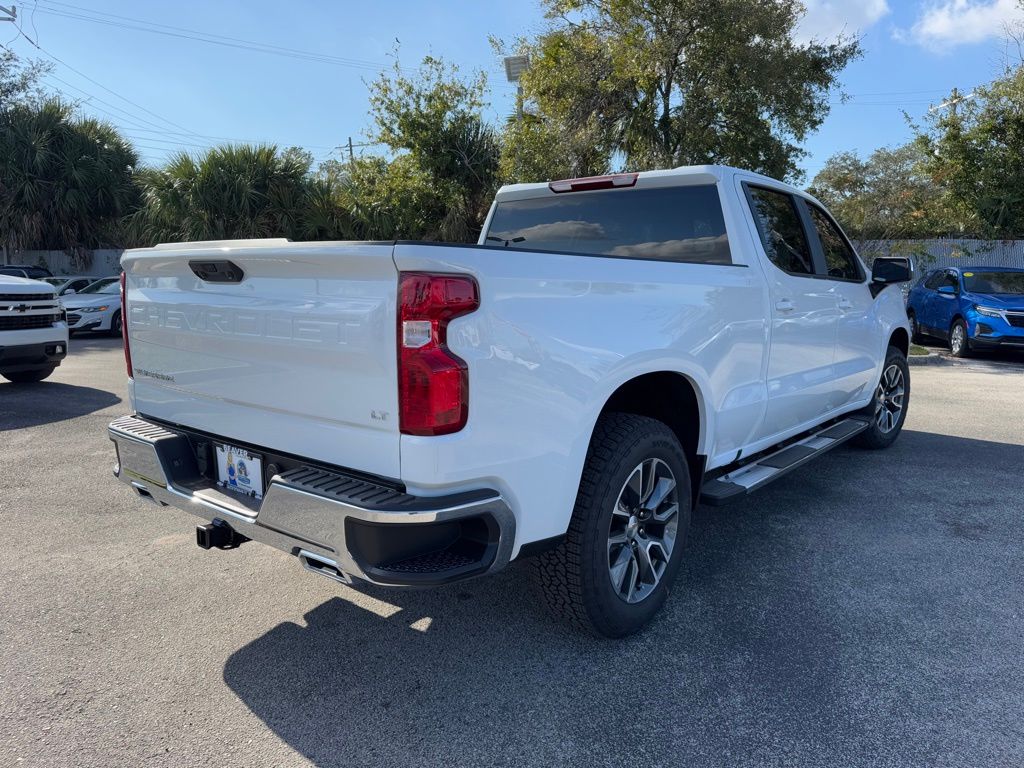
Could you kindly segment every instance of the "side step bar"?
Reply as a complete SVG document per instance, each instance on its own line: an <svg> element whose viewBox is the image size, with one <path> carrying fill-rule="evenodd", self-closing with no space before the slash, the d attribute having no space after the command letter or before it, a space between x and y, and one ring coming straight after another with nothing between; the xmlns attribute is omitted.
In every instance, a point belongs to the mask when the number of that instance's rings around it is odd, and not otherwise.
<svg viewBox="0 0 1024 768"><path fill-rule="evenodd" d="M745 496L854 437L869 426L869 421L857 418L847 418L824 428L770 454L758 457L703 485L700 502L713 506L720 506Z"/></svg>

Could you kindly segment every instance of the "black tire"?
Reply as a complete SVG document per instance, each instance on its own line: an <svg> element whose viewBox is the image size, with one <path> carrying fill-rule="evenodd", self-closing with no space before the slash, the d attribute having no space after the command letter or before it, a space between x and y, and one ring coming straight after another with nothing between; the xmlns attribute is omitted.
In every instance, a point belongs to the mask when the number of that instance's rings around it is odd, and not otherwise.
<svg viewBox="0 0 1024 768"><path fill-rule="evenodd" d="M112 337L122 337L121 312L117 310L111 320L111 327L107 333Z"/></svg>
<svg viewBox="0 0 1024 768"><path fill-rule="evenodd" d="M39 382L49 377L57 366L50 366L48 367L26 371L12 372L1 374L4 378L13 383L21 384L26 383L34 383Z"/></svg>
<svg viewBox="0 0 1024 768"><path fill-rule="evenodd" d="M686 456L675 434L659 420L630 414L610 413L602 416L595 427L566 539L556 548L535 558L535 574L550 608L557 614L598 635L618 638L634 633L649 623L665 602L680 566L691 514L691 484ZM661 558L657 564L662 567L660 578L654 577L654 570L646 572L654 583L647 583L633 595L632 584L642 577L641 559L633 553L652 539L645 537L644 526L637 516L628 515L629 523L622 523L623 515L617 513L615 523L641 537L622 544L612 544L613 510L627 490L627 483L641 470L640 486L645 480L640 466L668 470L675 479L674 495L655 505L655 510L667 510L676 502L675 533L667 559ZM629 579L629 597L622 595L612 584L612 547L619 547L617 554L631 560L620 585ZM647 536L660 525L645 508ZM644 562L651 566L650 553ZM634 596L638 602L628 602Z"/></svg>
<svg viewBox="0 0 1024 768"><path fill-rule="evenodd" d="M971 352L970 340L968 334L968 329L966 324L961 318L957 318L953 323L950 329L949 336L949 340L950 352L953 357L962 358L969 357Z"/></svg>
<svg viewBox="0 0 1024 768"><path fill-rule="evenodd" d="M919 344L923 343L924 337L916 320L916 315L913 311L909 311L908 316L911 332L911 339L912 343Z"/></svg>
<svg viewBox="0 0 1024 768"><path fill-rule="evenodd" d="M871 449L883 449L889 447L899 435L905 422L910 402L910 381L909 366L903 353L899 348L889 346L880 381L875 390L875 397L870 405L863 409L862 415L868 418L870 426L854 438L854 442L861 447ZM897 379L889 372L894 365L898 372L898 376L902 389L902 396L899 400L901 410L890 425L886 416L882 416L882 408L891 414L893 398L891 393L887 392L889 381ZM893 377L887 381L887 374Z"/></svg>

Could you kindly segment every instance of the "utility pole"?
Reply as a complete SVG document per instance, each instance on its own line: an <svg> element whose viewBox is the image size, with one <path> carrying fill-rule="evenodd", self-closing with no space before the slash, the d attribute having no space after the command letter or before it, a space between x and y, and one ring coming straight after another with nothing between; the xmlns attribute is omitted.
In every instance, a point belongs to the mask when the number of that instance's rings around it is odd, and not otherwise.
<svg viewBox="0 0 1024 768"><path fill-rule="evenodd" d="M959 103L975 98L974 91L963 96L958 89L954 87L951 93L950 99L936 106L929 108L929 113L932 114L943 109L949 108L953 117L957 116Z"/></svg>
<svg viewBox="0 0 1024 768"><path fill-rule="evenodd" d="M17 10L16 6L12 5L8 7L0 6L0 21L5 22L16 22L17 16Z"/></svg>
<svg viewBox="0 0 1024 768"><path fill-rule="evenodd" d="M350 169L354 164L354 158L353 143L351 135L348 139L348 151L349 155Z"/></svg>

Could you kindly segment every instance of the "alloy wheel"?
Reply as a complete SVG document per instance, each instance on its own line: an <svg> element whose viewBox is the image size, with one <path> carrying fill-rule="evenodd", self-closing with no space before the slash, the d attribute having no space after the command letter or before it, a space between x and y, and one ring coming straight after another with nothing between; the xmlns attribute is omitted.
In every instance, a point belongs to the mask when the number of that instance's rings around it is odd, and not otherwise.
<svg viewBox="0 0 1024 768"><path fill-rule="evenodd" d="M904 406L905 393L906 389L904 375L899 366L891 364L884 371L876 393L876 404L875 417L876 423L881 433L887 434L893 430L899 422Z"/></svg>
<svg viewBox="0 0 1024 768"><path fill-rule="evenodd" d="M951 350L954 355L959 355L965 342L965 334L963 324L957 323L953 328L951 334Z"/></svg>
<svg viewBox="0 0 1024 768"><path fill-rule="evenodd" d="M611 584L618 597L628 603L639 603L648 597L658 586L670 562L677 535L679 507L677 485L674 475L668 465L660 459L651 458L645 460L630 473L616 500L611 519L608 538L608 565Z"/></svg>

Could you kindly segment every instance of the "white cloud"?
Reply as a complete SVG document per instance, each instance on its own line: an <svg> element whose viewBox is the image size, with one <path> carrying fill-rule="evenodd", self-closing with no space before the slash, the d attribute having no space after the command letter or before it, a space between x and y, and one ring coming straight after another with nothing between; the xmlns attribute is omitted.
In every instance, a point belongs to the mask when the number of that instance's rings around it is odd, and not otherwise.
<svg viewBox="0 0 1024 768"><path fill-rule="evenodd" d="M800 42L806 42L811 40L826 41L834 39L841 34L856 35L864 31L891 12L887 0L861 0L854 2L847 0L803 0L808 11L798 26L796 37Z"/></svg>
<svg viewBox="0 0 1024 768"><path fill-rule="evenodd" d="M945 50L958 45L977 43L993 38L1004 37L1008 25L1024 20L1024 10L1017 0L946 0L924 6L920 16L908 32L898 30L897 39L909 40L932 49Z"/></svg>

